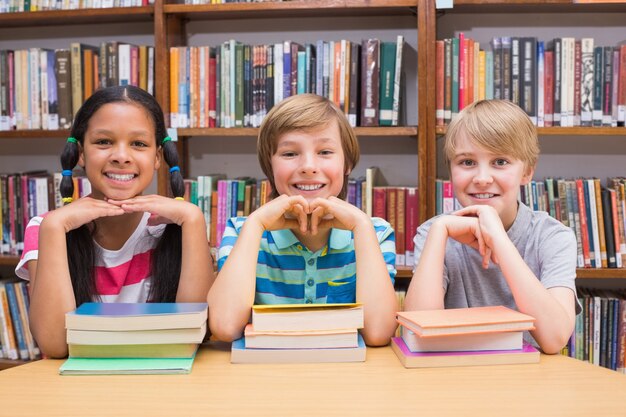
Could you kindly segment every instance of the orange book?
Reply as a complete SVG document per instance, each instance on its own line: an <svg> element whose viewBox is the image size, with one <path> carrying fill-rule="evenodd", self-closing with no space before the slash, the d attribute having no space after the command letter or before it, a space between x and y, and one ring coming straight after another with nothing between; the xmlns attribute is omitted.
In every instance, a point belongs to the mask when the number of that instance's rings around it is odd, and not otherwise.
<svg viewBox="0 0 626 417"><path fill-rule="evenodd" d="M444 68L445 64L444 45L444 41L439 39L436 43L436 109L435 107L436 115L436 126L444 126Z"/></svg>
<svg viewBox="0 0 626 417"><path fill-rule="evenodd" d="M413 311L397 312L397 319L399 323L422 337L464 334L511 331L530 330L534 329L534 318L530 316L503 306L487 306L482 307Z"/></svg>
<svg viewBox="0 0 626 417"><path fill-rule="evenodd" d="M179 56L179 52L177 47L170 47L170 64L169 68L170 76L170 100L169 105L170 119L170 127L174 128L178 127L177 119L178 117L178 78ZM164 109L166 113L167 113L167 109Z"/></svg>

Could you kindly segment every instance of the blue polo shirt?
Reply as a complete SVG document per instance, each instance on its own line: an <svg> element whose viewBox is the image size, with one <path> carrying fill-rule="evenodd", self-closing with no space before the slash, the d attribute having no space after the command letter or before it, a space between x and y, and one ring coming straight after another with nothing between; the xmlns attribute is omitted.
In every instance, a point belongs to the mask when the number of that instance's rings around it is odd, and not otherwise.
<svg viewBox="0 0 626 417"><path fill-rule="evenodd" d="M328 245L316 252L309 251L289 229L273 231L265 231L262 236L257 260L255 304L347 303L356 301L356 264L353 233L347 230L331 229ZM389 223L379 218L371 218L392 284L396 275L395 262L395 234ZM235 244L245 220L245 217L229 218L223 235L218 255L218 271L221 269Z"/></svg>

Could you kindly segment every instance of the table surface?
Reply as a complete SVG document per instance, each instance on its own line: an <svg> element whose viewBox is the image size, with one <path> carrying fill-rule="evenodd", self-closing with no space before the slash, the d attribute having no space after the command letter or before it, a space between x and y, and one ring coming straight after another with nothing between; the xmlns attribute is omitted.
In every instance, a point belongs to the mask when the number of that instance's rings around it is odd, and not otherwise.
<svg viewBox="0 0 626 417"><path fill-rule="evenodd" d="M145 375L63 376L57 375L61 360L41 360L0 372L0 414L15 417L24 415L67 416L131 415L136 416L283 416L298 415L302 416L353 415L363 416L446 415L550 416L555 415L626 416L626 375L622 374L559 355L542 355L539 364L444 368L404 369L390 347L368 348L366 361L361 363L315 364L231 364L229 344L214 343L200 348L190 375Z"/></svg>

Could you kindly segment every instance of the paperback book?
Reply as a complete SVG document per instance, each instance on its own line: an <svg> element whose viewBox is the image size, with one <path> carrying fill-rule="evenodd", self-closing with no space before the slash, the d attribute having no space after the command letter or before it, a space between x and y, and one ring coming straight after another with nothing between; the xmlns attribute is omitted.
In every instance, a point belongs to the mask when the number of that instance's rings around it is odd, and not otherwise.
<svg viewBox="0 0 626 417"><path fill-rule="evenodd" d="M345 304L296 304L274 305L254 305L252 309L252 323L255 331L321 331L345 329L357 329L363 327L363 306L359 303L347 303Z"/></svg>

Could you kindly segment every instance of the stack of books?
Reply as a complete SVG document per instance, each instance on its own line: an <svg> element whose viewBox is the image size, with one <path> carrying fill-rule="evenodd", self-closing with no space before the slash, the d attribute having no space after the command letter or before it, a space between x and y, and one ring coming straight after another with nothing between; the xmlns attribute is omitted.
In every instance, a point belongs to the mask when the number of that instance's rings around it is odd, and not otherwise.
<svg viewBox="0 0 626 417"><path fill-rule="evenodd" d="M534 318L503 306L490 306L470 308L397 312L397 319L402 328L401 337L392 338L392 348L404 366L408 368L466 366L504 364L539 363L539 351L523 340L523 332L534 329Z"/></svg>
<svg viewBox="0 0 626 417"><path fill-rule="evenodd" d="M205 337L207 326L207 303L84 303L76 310L66 314L66 323L69 357L59 370L60 375L127 374L168 374L189 373L198 347Z"/></svg>
<svg viewBox="0 0 626 417"><path fill-rule="evenodd" d="M232 342L231 363L308 363L331 362L360 362L365 360L365 345L357 330L363 327L363 307L358 303L344 304L265 305L254 305L252 311L252 323L246 327L244 337Z"/></svg>

